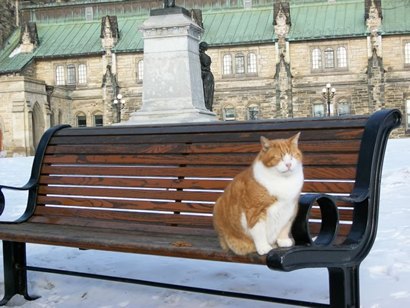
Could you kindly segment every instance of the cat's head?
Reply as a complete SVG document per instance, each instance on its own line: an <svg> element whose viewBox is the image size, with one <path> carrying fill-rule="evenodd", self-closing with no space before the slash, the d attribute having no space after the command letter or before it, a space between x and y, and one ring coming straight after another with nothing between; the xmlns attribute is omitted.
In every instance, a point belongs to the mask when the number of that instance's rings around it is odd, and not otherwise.
<svg viewBox="0 0 410 308"><path fill-rule="evenodd" d="M272 169L282 174L290 174L295 171L302 167L302 154L298 146L298 142L300 134L300 132L295 135L287 139L276 139L270 140L262 136L261 136L260 140L262 148L258 156L258 158L267 168Z"/></svg>

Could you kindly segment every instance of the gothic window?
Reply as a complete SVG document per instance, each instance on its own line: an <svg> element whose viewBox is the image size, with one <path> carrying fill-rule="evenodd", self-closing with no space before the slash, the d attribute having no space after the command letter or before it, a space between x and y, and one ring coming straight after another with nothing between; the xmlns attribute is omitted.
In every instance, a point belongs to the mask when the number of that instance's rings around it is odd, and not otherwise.
<svg viewBox="0 0 410 308"><path fill-rule="evenodd" d="M94 126L103 126L103 115L99 114L95 114L94 117Z"/></svg>
<svg viewBox="0 0 410 308"><path fill-rule="evenodd" d="M248 120L255 120L259 118L259 107L256 105L252 105L247 108L247 116Z"/></svg>
<svg viewBox="0 0 410 308"><path fill-rule="evenodd" d="M80 64L78 67L78 83L81 84L86 84L87 82L87 68L85 64Z"/></svg>
<svg viewBox="0 0 410 308"><path fill-rule="evenodd" d="M410 65L410 42L405 44L404 52L405 56L405 65Z"/></svg>
<svg viewBox="0 0 410 308"><path fill-rule="evenodd" d="M336 52L337 54L337 67L340 68L347 68L347 52L345 47L338 47Z"/></svg>
<svg viewBox="0 0 410 308"><path fill-rule="evenodd" d="M324 64L325 68L334 68L334 52L332 48L326 48L324 52Z"/></svg>
<svg viewBox="0 0 410 308"><path fill-rule="evenodd" d="M59 64L56 68L56 85L65 85L64 67L65 66L60 65Z"/></svg>
<svg viewBox="0 0 410 308"><path fill-rule="evenodd" d="M347 115L351 114L350 105L347 100L340 100L337 105L337 111L339 116Z"/></svg>
<svg viewBox="0 0 410 308"><path fill-rule="evenodd" d="M325 110L324 106L322 102L318 102L313 104L313 116L316 117L321 117L325 116Z"/></svg>
<svg viewBox="0 0 410 308"><path fill-rule="evenodd" d="M223 61L223 75L231 75L232 73L232 59L231 55L227 55L229 54L225 55L224 54Z"/></svg>
<svg viewBox="0 0 410 308"><path fill-rule="evenodd" d="M86 115L82 113L81 113L76 116L77 123L77 127L86 127L87 125Z"/></svg>
<svg viewBox="0 0 410 308"><path fill-rule="evenodd" d="M243 54L236 54L235 57L235 64L236 74L244 74L245 72L245 58Z"/></svg>
<svg viewBox="0 0 410 308"><path fill-rule="evenodd" d="M323 68L322 67L322 63L321 50L318 48L314 48L312 52L312 67L314 70Z"/></svg>
<svg viewBox="0 0 410 308"><path fill-rule="evenodd" d="M251 52L247 53L245 52L241 52L234 55L228 54L224 55L222 60L223 68L223 76L233 77L234 76L238 77L242 77L246 75L252 76L256 75L258 71L257 60L257 56L255 52Z"/></svg>
<svg viewBox="0 0 410 308"><path fill-rule="evenodd" d="M231 106L227 106L223 108L223 119L226 121L231 121L236 119L236 117L235 108Z"/></svg>
<svg viewBox="0 0 410 308"><path fill-rule="evenodd" d="M137 68L137 77L138 81L142 82L143 80L143 72L144 74L143 66L144 68L143 64L143 60L139 60L141 61L138 61Z"/></svg>
<svg viewBox="0 0 410 308"><path fill-rule="evenodd" d="M324 46L322 47L316 47L311 50L311 59L312 63L311 65L312 71L321 72L326 71L347 70L348 66L347 52L347 48L344 46L340 46L336 47L332 46Z"/></svg>
<svg viewBox="0 0 410 308"><path fill-rule="evenodd" d="M75 85L76 83L76 70L75 65L70 64L70 65L67 66L67 84L70 85Z"/></svg>
<svg viewBox="0 0 410 308"><path fill-rule="evenodd" d="M257 73L257 58L255 53L249 53L248 55L247 68L247 72L250 73Z"/></svg>

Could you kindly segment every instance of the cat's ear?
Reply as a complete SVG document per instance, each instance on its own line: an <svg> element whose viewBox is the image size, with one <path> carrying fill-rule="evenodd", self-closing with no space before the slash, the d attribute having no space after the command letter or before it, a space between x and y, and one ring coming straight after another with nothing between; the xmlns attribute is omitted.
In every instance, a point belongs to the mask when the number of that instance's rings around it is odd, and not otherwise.
<svg viewBox="0 0 410 308"><path fill-rule="evenodd" d="M290 142L294 144L296 146L298 146L298 142L301 132L298 132L297 134L290 138L289 137Z"/></svg>
<svg viewBox="0 0 410 308"><path fill-rule="evenodd" d="M270 146L270 142L269 139L265 138L267 137L262 136L261 135L260 140L262 146L262 150L265 151L267 151L268 150Z"/></svg>

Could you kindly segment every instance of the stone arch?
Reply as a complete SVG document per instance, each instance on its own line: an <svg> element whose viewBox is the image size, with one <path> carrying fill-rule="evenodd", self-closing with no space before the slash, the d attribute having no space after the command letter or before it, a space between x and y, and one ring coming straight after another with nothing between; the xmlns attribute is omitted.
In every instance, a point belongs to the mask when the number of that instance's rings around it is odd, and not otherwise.
<svg viewBox="0 0 410 308"><path fill-rule="evenodd" d="M32 110L32 134L33 146L35 150L45 130L45 124L43 111L39 103L35 102L33 105Z"/></svg>

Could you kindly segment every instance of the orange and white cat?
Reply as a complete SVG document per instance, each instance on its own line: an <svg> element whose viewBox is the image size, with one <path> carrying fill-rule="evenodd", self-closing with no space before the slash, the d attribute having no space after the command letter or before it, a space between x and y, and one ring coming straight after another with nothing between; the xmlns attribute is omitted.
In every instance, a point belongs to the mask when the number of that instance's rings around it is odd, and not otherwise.
<svg viewBox="0 0 410 308"><path fill-rule="evenodd" d="M297 211L297 206L304 180L302 161L302 154L298 147L299 133L288 139L280 139L270 140L261 136L262 148L251 166L246 169L236 176L216 202L213 215L215 229L218 234L221 246L225 250L229 249L240 256L257 251L259 255L264 255L277 246L282 247L289 247L293 245L293 241L290 235L290 230Z"/></svg>

